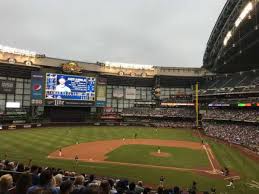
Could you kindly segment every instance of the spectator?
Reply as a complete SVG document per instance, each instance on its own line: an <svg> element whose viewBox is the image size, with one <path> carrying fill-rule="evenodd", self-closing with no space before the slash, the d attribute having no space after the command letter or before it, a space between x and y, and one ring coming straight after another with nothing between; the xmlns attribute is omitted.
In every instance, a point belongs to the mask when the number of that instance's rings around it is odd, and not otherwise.
<svg viewBox="0 0 259 194"><path fill-rule="evenodd" d="M39 184L39 174L38 176L39 167L34 165L31 166L32 180L32 185L36 185Z"/></svg>
<svg viewBox="0 0 259 194"><path fill-rule="evenodd" d="M7 174L0 177L0 194L8 194L9 190L13 187L13 179L11 175L9 174Z"/></svg>
<svg viewBox="0 0 259 194"><path fill-rule="evenodd" d="M56 188L51 185L53 180L52 172L51 171L47 169L48 170L43 171L40 175L40 177L39 184L35 186L30 187L28 190L28 192L32 192L37 189L42 188L44 188L46 190L50 190L52 194L57 194L59 193L57 188Z"/></svg>
<svg viewBox="0 0 259 194"><path fill-rule="evenodd" d="M60 186L60 194L68 194L73 191L73 185L72 181L68 180L63 182L62 182Z"/></svg>
<svg viewBox="0 0 259 194"><path fill-rule="evenodd" d="M111 189L109 182L106 180L102 180L104 181L101 181L99 194L109 194Z"/></svg>
<svg viewBox="0 0 259 194"><path fill-rule="evenodd" d="M135 189L136 194L140 194L144 192L143 182L142 181L138 181L138 182Z"/></svg>
<svg viewBox="0 0 259 194"><path fill-rule="evenodd" d="M28 173L24 173L20 175L16 184L16 187L9 193L14 194L26 194L28 189L32 184L32 178L30 174Z"/></svg>
<svg viewBox="0 0 259 194"><path fill-rule="evenodd" d="M83 175L79 175L75 177L74 185L74 189L73 194L75 194L79 193L83 190L85 189L84 184L85 179Z"/></svg>
<svg viewBox="0 0 259 194"><path fill-rule="evenodd" d="M55 177L55 184L56 182L55 187L59 189L60 189L60 186L62 182L63 175L59 174L55 175L54 179Z"/></svg>

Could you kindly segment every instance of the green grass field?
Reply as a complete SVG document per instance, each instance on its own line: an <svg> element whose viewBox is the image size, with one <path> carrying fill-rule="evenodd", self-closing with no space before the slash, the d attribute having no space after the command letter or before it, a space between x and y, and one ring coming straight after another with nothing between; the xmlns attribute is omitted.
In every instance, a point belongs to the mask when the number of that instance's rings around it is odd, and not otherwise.
<svg viewBox="0 0 259 194"><path fill-rule="evenodd" d="M205 150L194 150L186 148L164 147L165 146L160 147L162 151L170 154L171 156L164 158L151 156L150 153L152 152L156 152L158 146L142 145L124 145L114 150L107 155L108 158L106 160L110 161L130 163L137 164L144 164L162 166L170 166L182 168L210 168L208 159Z"/></svg>
<svg viewBox="0 0 259 194"><path fill-rule="evenodd" d="M0 158L4 158L5 152L10 160L15 160L26 163L31 158L34 164L63 168L69 170L75 170L79 172L92 173L103 176L119 177L120 178L126 177L133 181L142 180L146 183L156 185L159 183L159 178L162 174L166 179L165 184L168 186L179 185L184 188L190 186L193 180L198 181L198 187L200 191L207 190L212 186L216 186L218 193L222 192L234 194L259 194L259 189L252 189L246 185L253 180L259 181L259 164L244 156L238 151L223 144L217 143L212 140L207 139L221 166L226 166L239 173L241 177L241 181L235 182L236 190L228 190L225 186L228 182L221 179L206 176L194 173L171 170L124 166L117 166L113 164L100 164L81 162L76 168L74 161L63 160L56 160L48 159L47 155L53 151L62 147L75 144L77 140L80 142L86 142L100 140L104 140L128 138L133 138L135 132L138 132L138 138L158 139L166 139L190 141L200 142L199 138L192 135L192 130L174 129L158 129L157 133L153 128L137 127L91 127L58 127L31 129L10 131L0 131ZM198 158L195 164L204 162ZM110 154L112 155L121 150L115 150ZM117 156L112 156L111 159L114 160ZM181 162L175 160L176 164ZM196 160L193 156L192 161ZM129 149L135 149L133 147ZM188 165L187 163L182 165ZM124 156L125 154L122 150ZM123 156L121 161L123 161Z"/></svg>

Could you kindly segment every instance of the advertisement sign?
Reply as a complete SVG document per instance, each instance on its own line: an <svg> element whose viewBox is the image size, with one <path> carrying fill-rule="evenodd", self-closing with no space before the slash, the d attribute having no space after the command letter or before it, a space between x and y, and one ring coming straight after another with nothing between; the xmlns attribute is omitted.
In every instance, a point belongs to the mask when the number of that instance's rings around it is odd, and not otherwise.
<svg viewBox="0 0 259 194"><path fill-rule="evenodd" d="M124 92L122 88L115 88L113 91L113 97L118 98L122 98L124 96Z"/></svg>
<svg viewBox="0 0 259 194"><path fill-rule="evenodd" d="M44 90L43 86L44 82L43 79L44 81L44 76L39 72L32 72L31 79L31 101L32 105L42 105L43 103L43 90Z"/></svg>
<svg viewBox="0 0 259 194"><path fill-rule="evenodd" d="M0 93L13 94L15 93L15 83L14 81L6 80L0 80Z"/></svg>
<svg viewBox="0 0 259 194"><path fill-rule="evenodd" d="M94 106L95 101L83 101L67 100L46 100L45 102L45 106L57 106L74 107L87 107Z"/></svg>
<svg viewBox="0 0 259 194"><path fill-rule="evenodd" d="M6 102L6 108L20 108L21 107L21 103L19 102Z"/></svg>
<svg viewBox="0 0 259 194"><path fill-rule="evenodd" d="M106 101L96 101L96 107L105 107L106 105Z"/></svg>
<svg viewBox="0 0 259 194"><path fill-rule="evenodd" d="M96 97L97 101L106 101L106 85L97 85L97 93Z"/></svg>
<svg viewBox="0 0 259 194"><path fill-rule="evenodd" d="M59 74L51 73L47 73L46 76L45 97L45 99L69 100L80 101L95 101L95 89L96 79L93 77L80 76L70 75Z"/></svg>
<svg viewBox="0 0 259 194"><path fill-rule="evenodd" d="M134 88L126 88L125 94L125 98L128 99L134 99L132 100L136 99L136 89Z"/></svg>

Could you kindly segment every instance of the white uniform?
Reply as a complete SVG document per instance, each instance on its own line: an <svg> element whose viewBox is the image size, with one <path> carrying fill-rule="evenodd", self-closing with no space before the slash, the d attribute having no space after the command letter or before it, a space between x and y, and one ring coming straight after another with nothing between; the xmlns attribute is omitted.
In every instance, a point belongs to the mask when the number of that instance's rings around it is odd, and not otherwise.
<svg viewBox="0 0 259 194"><path fill-rule="evenodd" d="M65 85L57 85L55 89L55 91L60 92L71 92L71 89Z"/></svg>

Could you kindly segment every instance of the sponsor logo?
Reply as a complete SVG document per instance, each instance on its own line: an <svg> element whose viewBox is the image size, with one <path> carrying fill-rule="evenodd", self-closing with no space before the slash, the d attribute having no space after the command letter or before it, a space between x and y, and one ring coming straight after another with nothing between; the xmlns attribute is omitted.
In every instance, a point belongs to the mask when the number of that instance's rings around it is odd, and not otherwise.
<svg viewBox="0 0 259 194"><path fill-rule="evenodd" d="M34 84L33 86L33 90L36 91L38 91L42 89L42 86L39 84Z"/></svg>

